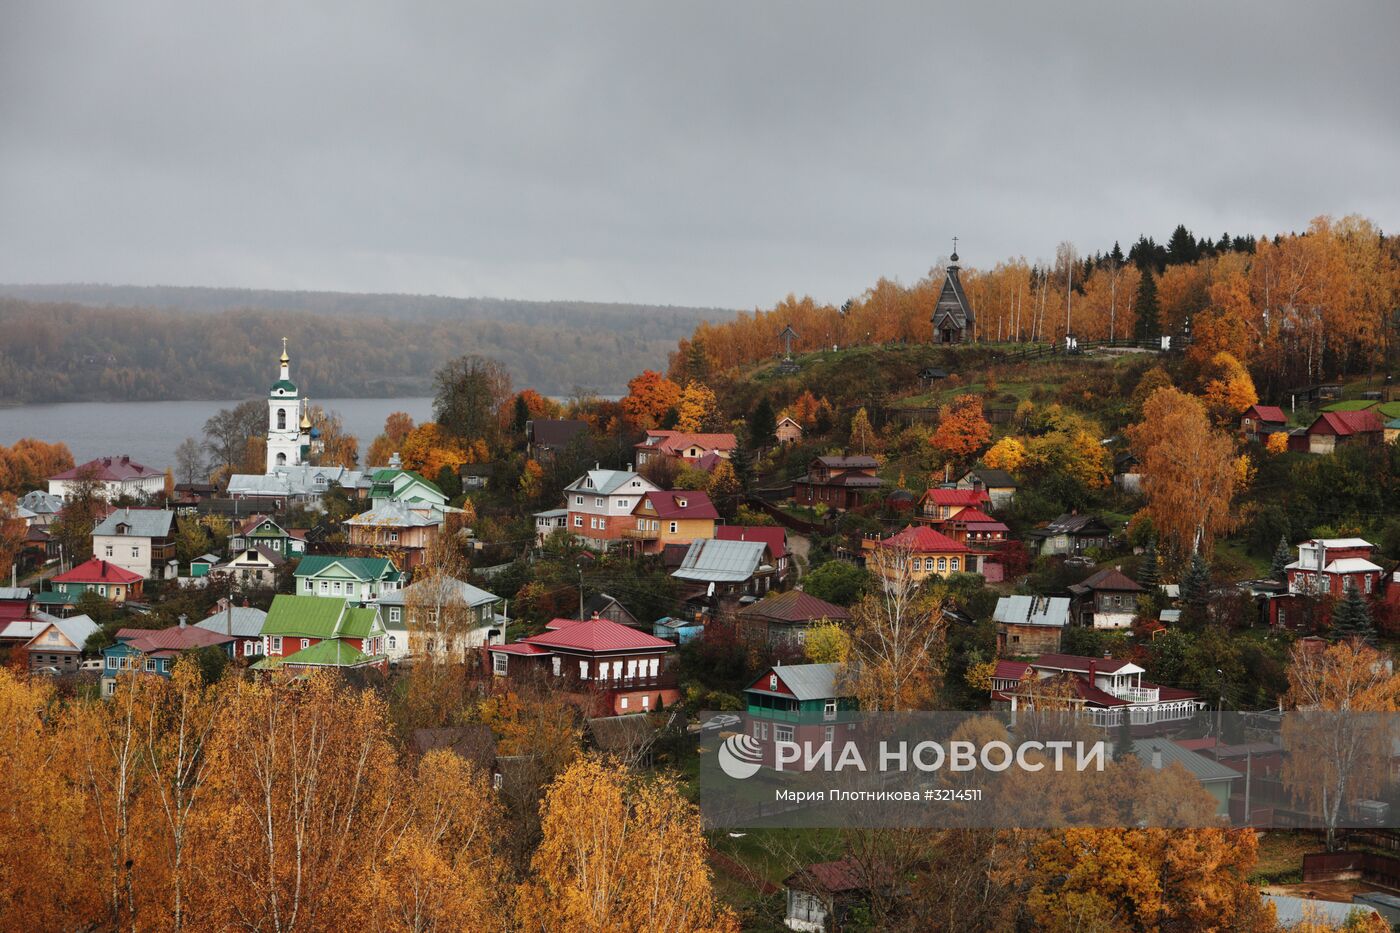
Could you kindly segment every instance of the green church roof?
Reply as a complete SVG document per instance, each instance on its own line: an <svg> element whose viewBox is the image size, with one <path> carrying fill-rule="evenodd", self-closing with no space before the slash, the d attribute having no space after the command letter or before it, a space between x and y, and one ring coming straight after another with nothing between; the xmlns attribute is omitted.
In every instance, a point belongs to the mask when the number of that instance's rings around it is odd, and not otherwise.
<svg viewBox="0 0 1400 933"><path fill-rule="evenodd" d="M295 394L297 391L297 386L289 380L279 380L271 386L270 394L275 393L279 390Z"/></svg>

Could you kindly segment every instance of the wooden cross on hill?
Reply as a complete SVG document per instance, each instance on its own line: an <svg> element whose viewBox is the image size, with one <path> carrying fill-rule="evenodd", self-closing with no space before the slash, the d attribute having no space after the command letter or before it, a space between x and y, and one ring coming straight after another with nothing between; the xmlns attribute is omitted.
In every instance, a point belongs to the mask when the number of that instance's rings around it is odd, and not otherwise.
<svg viewBox="0 0 1400 933"><path fill-rule="evenodd" d="M791 359L791 349L792 341L799 336L793 329L789 323L780 335L780 339L784 340L785 348L785 358Z"/></svg>

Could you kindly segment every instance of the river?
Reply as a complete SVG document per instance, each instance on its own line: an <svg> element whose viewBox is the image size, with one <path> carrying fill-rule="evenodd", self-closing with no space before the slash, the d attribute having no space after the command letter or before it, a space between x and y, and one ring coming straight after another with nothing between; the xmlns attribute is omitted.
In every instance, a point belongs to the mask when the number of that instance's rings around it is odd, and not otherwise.
<svg viewBox="0 0 1400 933"><path fill-rule="evenodd" d="M24 436L68 445L78 463L106 455L128 455L140 463L160 469L174 465L176 448L187 436L202 440L204 422L220 409L235 406L240 400L224 401L182 401L40 404L0 408L0 444L8 446ZM427 397L406 398L317 398L315 403L339 414L345 429L359 439L362 455L376 435L382 432L385 418L394 411L406 411L416 422L431 419L432 399Z"/></svg>

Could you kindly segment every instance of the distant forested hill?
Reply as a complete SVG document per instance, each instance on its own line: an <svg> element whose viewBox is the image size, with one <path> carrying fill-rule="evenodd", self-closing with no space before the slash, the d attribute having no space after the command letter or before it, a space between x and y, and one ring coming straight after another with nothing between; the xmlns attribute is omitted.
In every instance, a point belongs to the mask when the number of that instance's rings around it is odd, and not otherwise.
<svg viewBox="0 0 1400 933"><path fill-rule="evenodd" d="M296 381L315 397L367 397L429 394L432 372L447 359L470 352L499 359L517 383L547 394L567 394L579 386L608 395L624 392L626 379L644 368L665 368L667 353L702 321L727 320L735 312L717 309L568 302L528 302L407 295L261 291L233 289L83 285L0 285L0 403L96 400L221 399L265 392L284 335L291 341Z"/></svg>

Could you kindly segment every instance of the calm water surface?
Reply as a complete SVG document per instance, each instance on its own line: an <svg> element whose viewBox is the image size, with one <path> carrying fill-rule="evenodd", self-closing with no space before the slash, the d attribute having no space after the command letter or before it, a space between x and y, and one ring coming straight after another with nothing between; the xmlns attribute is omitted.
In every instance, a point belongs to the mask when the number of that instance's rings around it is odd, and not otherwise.
<svg viewBox="0 0 1400 933"><path fill-rule="evenodd" d="M127 454L140 463L161 469L174 465L176 447L188 436L203 441L203 425L211 415L242 400L225 401L182 401L44 404L0 408L0 444L9 445L24 437L66 443L79 463L99 456ZM382 432L385 419L391 412L406 411L416 422L431 419L432 398L367 399L313 399L314 403L339 413L346 430L359 438L362 455L376 435Z"/></svg>

